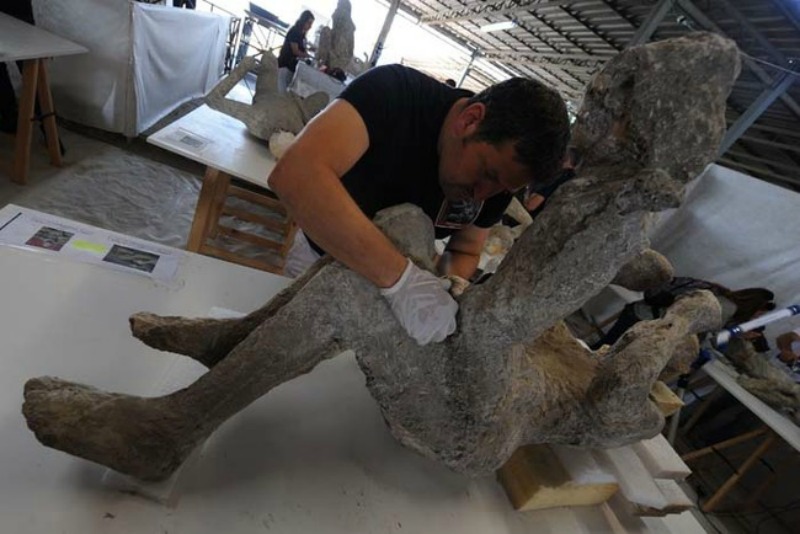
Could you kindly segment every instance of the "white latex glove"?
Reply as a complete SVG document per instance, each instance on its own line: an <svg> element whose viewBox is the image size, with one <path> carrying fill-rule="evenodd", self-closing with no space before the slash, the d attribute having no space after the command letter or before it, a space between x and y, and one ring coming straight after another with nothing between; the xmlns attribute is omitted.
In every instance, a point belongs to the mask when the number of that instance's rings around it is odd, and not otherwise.
<svg viewBox="0 0 800 534"><path fill-rule="evenodd" d="M408 260L407 266L399 280L391 288L381 289L382 295L387 299L394 314L407 333L420 345L442 341L456 330L456 316L458 305L448 292L450 281L439 279L433 274L418 267Z"/></svg>

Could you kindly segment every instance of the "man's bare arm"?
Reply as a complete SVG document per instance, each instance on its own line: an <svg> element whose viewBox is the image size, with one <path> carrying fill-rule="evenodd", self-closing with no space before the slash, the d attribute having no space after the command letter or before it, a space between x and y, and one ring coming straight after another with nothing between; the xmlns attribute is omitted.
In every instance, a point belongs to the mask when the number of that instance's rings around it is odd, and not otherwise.
<svg viewBox="0 0 800 534"><path fill-rule="evenodd" d="M477 268L484 245L490 230L485 228L481 228L474 226L470 226L462 229L452 235L447 246L447 251L450 253L448 271L446 274L456 275L466 280L470 279Z"/></svg>
<svg viewBox="0 0 800 534"><path fill-rule="evenodd" d="M341 183L341 177L353 167L369 146L368 132L362 118L351 104L342 100L336 100L308 124L280 160L268 178L269 187L277 194L299 226L316 242L332 256L380 287L391 287L400 277L406 267L407 261L388 239L363 213Z"/></svg>

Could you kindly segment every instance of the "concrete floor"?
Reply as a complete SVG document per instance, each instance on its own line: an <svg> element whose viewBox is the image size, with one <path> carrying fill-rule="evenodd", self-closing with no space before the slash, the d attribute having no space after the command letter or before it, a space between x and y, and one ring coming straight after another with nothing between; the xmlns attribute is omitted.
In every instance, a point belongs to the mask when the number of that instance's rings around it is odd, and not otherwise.
<svg viewBox="0 0 800 534"><path fill-rule="evenodd" d="M65 149L64 164L61 168L52 167L49 162L43 136L39 130L35 129L28 185L19 186L6 179L0 179L0 205L11 203L182 249L186 244L205 167L193 161L148 144L147 136L201 105L203 100L199 99L180 106L147 131L133 139L64 121L60 122L59 131ZM251 74L230 92L229 98L246 102L250 100L255 80ZM275 260L271 253L227 241L221 237L221 245L256 258ZM0 134L0 161L11 161L13 137ZM249 223L226 221L229 226L267 235L269 233Z"/></svg>

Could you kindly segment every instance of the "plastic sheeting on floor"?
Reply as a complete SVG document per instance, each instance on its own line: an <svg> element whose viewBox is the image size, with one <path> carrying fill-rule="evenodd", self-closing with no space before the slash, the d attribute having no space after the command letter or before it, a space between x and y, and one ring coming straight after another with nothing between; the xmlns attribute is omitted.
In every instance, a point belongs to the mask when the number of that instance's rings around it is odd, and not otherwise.
<svg viewBox="0 0 800 534"><path fill-rule="evenodd" d="M35 17L39 26L88 47L90 53L54 59L49 67L51 87L59 114L78 123L134 137L183 102L205 94L215 85L222 73L228 28L230 18L225 15L117 0L34 0Z"/></svg>

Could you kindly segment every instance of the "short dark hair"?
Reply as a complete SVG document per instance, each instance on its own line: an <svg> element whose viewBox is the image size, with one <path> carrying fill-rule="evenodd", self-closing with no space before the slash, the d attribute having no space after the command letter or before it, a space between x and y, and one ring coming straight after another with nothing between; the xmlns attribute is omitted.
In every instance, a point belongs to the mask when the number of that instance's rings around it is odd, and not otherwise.
<svg viewBox="0 0 800 534"><path fill-rule="evenodd" d="M514 142L516 160L530 170L536 186L547 185L559 176L569 138L569 121L566 105L557 91L535 80L524 78L512 78L484 90L469 99L468 104L483 103L486 107L486 112L473 139L497 145L509 141Z"/></svg>

